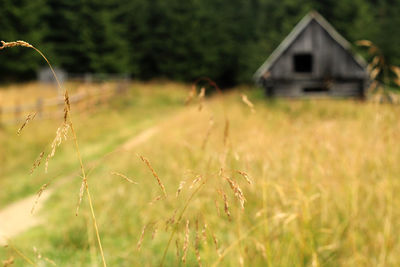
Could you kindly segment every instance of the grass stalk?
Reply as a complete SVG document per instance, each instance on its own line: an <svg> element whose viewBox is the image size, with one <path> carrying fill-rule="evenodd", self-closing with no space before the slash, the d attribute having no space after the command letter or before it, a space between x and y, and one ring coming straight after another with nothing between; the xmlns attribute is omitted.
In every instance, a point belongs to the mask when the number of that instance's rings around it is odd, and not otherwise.
<svg viewBox="0 0 400 267"><path fill-rule="evenodd" d="M243 235L235 241L228 247L225 249L216 262L215 262L210 266L214 267L217 266L228 253L231 250L237 246L241 241L245 239L254 231L259 227L266 223L267 222L266 220L262 220L257 224L252 227Z"/></svg>
<svg viewBox="0 0 400 267"><path fill-rule="evenodd" d="M87 177L85 172L83 163L80 151L76 133L74 129L70 112L70 108L68 100L68 91L66 87L65 92L65 103L64 112L65 110L64 119L65 123L68 121L71 128L71 133L72 131L76 151L80 166L83 181L88 198L90 210L97 238L97 240L100 252L102 258L103 266L106 267L106 263L103 250L100 236L97 223L96 217L94 211L92 200L89 189L87 181ZM40 54L42 58L46 61L51 70L54 77L60 90L62 90L62 86L51 64L44 54L38 49L32 45L26 42L22 41L10 42L6 42L2 41L2 46L0 49L3 49L9 47L13 47L20 46L34 49L38 53Z"/></svg>
<svg viewBox="0 0 400 267"><path fill-rule="evenodd" d="M177 221L176 222L175 226L172 231L166 247L164 251L162 259L160 265L160 267L164 266L164 264L167 252L169 248L173 238L177 230L177 226L180 222L183 216L183 215L187 208L190 202L196 194L198 192L199 192L202 187L205 183L204 181L203 183L198 186L193 192L188 199L185 204L185 205L180 213Z"/></svg>
<svg viewBox="0 0 400 267"><path fill-rule="evenodd" d="M93 227L94 226L98 244L102 259L103 266L105 267L107 266L102 245L100 236L97 222L95 214L91 196L87 180L87 178L83 163L83 162L80 151L76 133L72 125L71 118L69 114L69 118L71 129L72 134L73 132L73 137L75 145L77 156L79 160L82 177L88 199L90 209L93 223Z"/></svg>
<svg viewBox="0 0 400 267"><path fill-rule="evenodd" d="M10 246L12 250L16 252L19 256L29 264L33 266L37 267L39 266L35 263L25 255L19 250L10 242L9 241L7 242L9 246Z"/></svg>

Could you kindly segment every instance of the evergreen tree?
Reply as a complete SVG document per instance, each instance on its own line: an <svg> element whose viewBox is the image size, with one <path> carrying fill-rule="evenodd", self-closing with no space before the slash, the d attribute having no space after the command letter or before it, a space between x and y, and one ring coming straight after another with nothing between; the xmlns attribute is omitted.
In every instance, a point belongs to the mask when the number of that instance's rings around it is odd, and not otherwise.
<svg viewBox="0 0 400 267"><path fill-rule="evenodd" d="M128 59L127 72L129 73L135 78L143 78L146 76L143 74L149 71L144 59L145 45L144 47L145 40L151 36L149 36L150 28L147 22L148 16L149 1L145 0L137 0L133 1L129 0L120 0L119 10L121 10L119 20L121 24L122 37L123 37L127 44L126 55L124 56Z"/></svg>
<svg viewBox="0 0 400 267"><path fill-rule="evenodd" d="M45 16L45 21L47 26L44 38L44 42L48 49L47 54L54 66L59 66L71 73L84 73L89 71L89 65L88 49L87 45L84 41L85 31L82 8L84 0L47 0L48 9Z"/></svg>
<svg viewBox="0 0 400 267"><path fill-rule="evenodd" d="M376 6L378 12L377 13L375 21L379 26L379 30L375 34L375 38L373 38L373 42L380 48L389 64L396 65L400 65L400 23L400 0L384 0L379 2Z"/></svg>
<svg viewBox="0 0 400 267"><path fill-rule="evenodd" d="M42 17L45 7L42 0L33 1L27 0L2 0L0 3L0 39L6 41L24 40L36 46L40 47L43 34L43 28ZM38 68L41 61L40 56L28 49L18 48L8 49L6 54L5 52L0 53L0 79L4 81L17 81L21 79L30 79L35 77Z"/></svg>
<svg viewBox="0 0 400 267"><path fill-rule="evenodd" d="M119 26L120 25L118 20L121 10L117 8L118 6L116 1L106 0L83 0L82 11L82 23L81 27L84 46L89 59L89 66L88 71L96 73L122 73L127 72L127 66L128 62L126 54L127 52L127 48L125 40L122 34L123 32Z"/></svg>
<svg viewBox="0 0 400 267"><path fill-rule="evenodd" d="M164 77L177 80L192 81L198 77L207 76L224 86L230 86L238 83L251 82L252 75L269 54L273 51L303 16L313 9L318 11L351 42L361 39L369 39L380 47L387 60L394 64L400 64L400 36L397 32L400 25L400 0L306 0L302 2L295 0L246 0L150 0L2 0L0 4L0 39L7 40L23 39L37 46L43 50L55 66L59 66L71 73L130 73L134 78L145 79ZM0 53L0 80L33 78L41 60L36 54L26 49L11 49L5 53Z"/></svg>

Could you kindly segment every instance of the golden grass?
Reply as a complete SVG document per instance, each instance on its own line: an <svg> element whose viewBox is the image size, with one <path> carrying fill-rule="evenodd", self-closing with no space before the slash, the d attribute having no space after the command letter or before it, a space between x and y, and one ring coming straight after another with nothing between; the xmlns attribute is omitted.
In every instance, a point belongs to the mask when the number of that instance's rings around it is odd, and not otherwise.
<svg viewBox="0 0 400 267"><path fill-rule="evenodd" d="M35 48L32 45L24 41L19 40L19 41L8 42L2 41L1 42L2 46L0 46L0 50L7 48L15 47L22 46L20 47Z"/></svg>
<svg viewBox="0 0 400 267"><path fill-rule="evenodd" d="M21 126L17 131L17 134L20 135L23 129L29 122L35 118L36 114L36 112L32 114L30 114L28 115L24 122Z"/></svg>
<svg viewBox="0 0 400 267"><path fill-rule="evenodd" d="M360 40L355 43L359 46L368 48L368 54L370 58L370 62L367 67L367 69L371 83L367 90L369 94L376 94L379 102L385 101L397 103L399 102L398 95L388 91L393 85L399 87L400 87L400 69L398 66L390 65L388 63L382 52L375 44L368 40Z"/></svg>
<svg viewBox="0 0 400 267"><path fill-rule="evenodd" d="M42 194L50 184L50 182L49 182L45 184L41 186L41 187L37 193L37 195L34 203L31 210L31 213L32 215L38 202Z"/></svg>
<svg viewBox="0 0 400 267"><path fill-rule="evenodd" d="M220 96L206 102L200 113L197 104L186 107L184 111L160 126L160 134L126 154L111 155L91 173L100 182L92 183L95 205L102 211L98 219L107 253L108 264L134 266L177 265L184 260L189 265L222 266L246 265L263 266L307 266L311 265L332 266L344 265L349 266L396 266L400 259L395 252L400 248L395 240L400 228L400 214L395 207L400 204L400 199L395 193L400 187L397 177L400 173L397 162L400 150L396 144L400 131L396 115L400 107L340 100L284 101L270 103L252 100L258 113L252 113L240 98L241 94L235 92L224 96L225 106L220 105ZM63 223L71 206L65 197L77 186L75 182L55 199L64 199L47 211L54 214L45 229L46 237L29 237L30 242L37 244L57 262L65 252L45 240L60 240L82 230L78 222ZM89 247L73 244L73 252L63 264L68 265L72 260L89 264L97 260L82 259L75 255L89 253ZM117 169L120 173L133 174L139 184L134 186L111 179L109 173ZM151 169L163 183L167 197L148 175ZM203 142L209 127L210 116L214 118L214 126L208 138L207 146L203 148ZM135 154L146 155L151 161L151 168L142 160ZM226 135L226 120L224 110L230 115L229 130ZM170 246L177 247L172 252ZM224 145L224 139L230 140Z"/></svg>
<svg viewBox="0 0 400 267"><path fill-rule="evenodd" d="M241 96L243 102L250 108L251 112L255 113L254 104L248 99L247 95L243 94Z"/></svg>
<svg viewBox="0 0 400 267"><path fill-rule="evenodd" d="M128 182L132 184L137 184L139 183L135 182L129 178L125 175L117 172L111 172L112 175L118 176L122 178Z"/></svg>
<svg viewBox="0 0 400 267"><path fill-rule="evenodd" d="M189 241L189 220L186 220L185 235L184 243L183 247L183 251L182 262L185 263L186 263L187 251L188 251Z"/></svg>
<svg viewBox="0 0 400 267"><path fill-rule="evenodd" d="M108 261L113 265L144 266L165 265L172 266L181 264L215 266L266 266L397 266L400 262L397 252L400 248L395 238L400 234L400 213L398 209L400 198L396 192L400 189L398 160L400 152L397 142L400 130L397 116L400 107L339 100L311 101L277 101L266 104L263 100L251 102L246 94L235 92L206 101L204 88L196 98L200 101L194 105L188 105L182 113L160 126L161 134L122 157L122 153L108 154L107 159L98 164L91 174L99 181L90 185L97 199L92 199L89 192L88 179L71 119L67 92L65 93L64 120L58 129L48 155L54 156L56 149L72 133L81 172L81 188L77 207L88 205L89 211L83 209L85 216L91 217L103 264L106 265L102 244L106 244ZM58 205L49 208L48 212L53 215L46 226L51 229L40 229L37 237L28 236L28 240L41 244L47 253L57 252L60 260L67 255L66 266L72 263L96 264L90 229L78 221L66 220L70 206L70 191L76 188L75 181L55 195ZM131 179L121 173L134 173L139 182L137 186L129 186L108 178L111 173L131 183ZM87 230L89 239L69 240L76 235L81 236L82 228ZM93 208L94 204L102 211L96 219ZM36 265L30 258L17 252L26 262ZM148 177L148 169L156 180L158 187ZM151 161L144 157L132 157L132 153L147 156ZM174 242L176 247L176 253L169 251ZM38 193L38 197L48 185L44 184ZM11 47L18 44L6 43L2 46ZM73 252L68 255L64 248L70 248ZM103 230L101 241L98 226ZM33 167L40 164L42 155ZM84 191L88 197L85 203Z"/></svg>
<svg viewBox="0 0 400 267"><path fill-rule="evenodd" d="M141 159L147 166L152 173L154 177L155 179L156 177L157 182L161 189L164 195L164 197L167 197L167 195L164 184L161 181L161 180L157 174L154 170L149 161L149 160L142 156L140 156Z"/></svg>
<svg viewBox="0 0 400 267"><path fill-rule="evenodd" d="M56 148L61 144L63 137L66 141L69 129L72 133L76 151L77 157L78 158L82 175L82 184L79 197L79 201L76 214L78 213L79 207L82 200L83 193L82 189L84 185L87 195L90 209L94 227L97 238L99 248L102 259L103 266L106 267L106 263L102 246L96 218L88 185L87 178L81 155L76 133L74 129L71 117L70 110L71 108L69 100L68 91L65 87L64 94L64 120L61 126L56 130L56 136L52 143L51 147L51 151L48 155L46 159L46 173L47 171L48 163L50 158L54 156ZM18 40L20 41L8 42L1 41L2 47L1 45L0 50L7 48L18 47L23 47L30 48L36 51L45 60L52 72L60 90L63 90L62 86L51 64L44 54L38 49L32 45L24 41ZM38 196L38 199L43 191L47 186L43 186L39 191ZM26 120L25 119L25 124L19 129L18 134L24 126L30 119L30 114Z"/></svg>

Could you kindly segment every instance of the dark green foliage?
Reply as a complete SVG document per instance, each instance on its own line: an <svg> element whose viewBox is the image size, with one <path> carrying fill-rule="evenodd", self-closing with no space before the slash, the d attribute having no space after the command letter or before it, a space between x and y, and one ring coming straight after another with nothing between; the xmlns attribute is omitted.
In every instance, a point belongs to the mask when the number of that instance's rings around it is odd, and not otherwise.
<svg viewBox="0 0 400 267"><path fill-rule="evenodd" d="M87 30L85 26L86 22L83 18L83 1L81 0L76 1L64 0L47 0L47 4L48 8L46 13L43 18L47 27L43 42L35 44L33 44L40 48L43 46L47 48L44 52L47 54L53 65L57 66L61 66L69 72L84 72L89 71L89 60L87 48L84 37Z"/></svg>
<svg viewBox="0 0 400 267"><path fill-rule="evenodd" d="M45 44L51 46L51 55L55 65L59 65L71 73L84 73L88 72L97 73L120 73L127 72L126 67L128 63L126 53L127 42L123 37L123 27L118 22L118 17L121 10L115 1L105 0L47 0L49 8L45 18L48 28L45 35Z"/></svg>
<svg viewBox="0 0 400 267"><path fill-rule="evenodd" d="M10 40L27 40L33 43L39 43L43 38L44 31L42 30L44 25L40 18L40 17L45 11L43 7L44 0L37 0L33 1L29 0L2 0L0 3L0 39L5 41ZM25 49L12 48L6 53L0 53L0 80L5 81L16 81L22 78L26 79L33 78L35 74L35 70L39 67L40 56Z"/></svg>
<svg viewBox="0 0 400 267"><path fill-rule="evenodd" d="M394 64L400 64L400 36L397 32L400 26L400 0L307 0L299 2L298 0L228 0L72 0L2 0L0 4L0 39L8 41L19 39L27 41L41 48L49 57L54 65L62 67L71 73L127 73L138 79L165 78L187 81L192 81L198 77L207 76L224 86L250 82L253 73L303 16L312 9L316 9L329 21L351 42L361 39L369 39L380 47L388 60ZM15 49L0 54L0 80L32 79L40 65L40 58L26 49Z"/></svg>
<svg viewBox="0 0 400 267"><path fill-rule="evenodd" d="M379 28L375 33L374 38L374 43L380 48L389 64L400 66L400 15L400 0L386 0L384 1L379 1L378 10L376 17L376 23L381 26Z"/></svg>

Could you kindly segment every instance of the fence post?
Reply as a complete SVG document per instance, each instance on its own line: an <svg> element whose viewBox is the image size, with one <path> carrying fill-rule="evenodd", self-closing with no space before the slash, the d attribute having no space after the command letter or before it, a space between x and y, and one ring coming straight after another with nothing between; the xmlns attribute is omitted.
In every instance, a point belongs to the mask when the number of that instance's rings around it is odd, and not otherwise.
<svg viewBox="0 0 400 267"><path fill-rule="evenodd" d="M109 90L104 90L104 91L101 97L102 97L102 101L104 105L108 104L109 94Z"/></svg>
<svg viewBox="0 0 400 267"><path fill-rule="evenodd" d="M95 95L95 96L97 99L95 101L96 105L100 106L102 103L102 96L103 90L101 85L98 91Z"/></svg>
<svg viewBox="0 0 400 267"><path fill-rule="evenodd" d="M37 117L38 116L40 118L42 118L43 114L43 102L42 98L38 98L36 102Z"/></svg>
<svg viewBox="0 0 400 267"><path fill-rule="evenodd" d="M85 91L87 92L86 99L86 110L89 111L91 110L91 101L92 101L90 92L89 91Z"/></svg>
<svg viewBox="0 0 400 267"><path fill-rule="evenodd" d="M16 105L15 108L14 113L15 117L15 121L18 122L20 121L21 111L21 107L18 100L17 102L16 100L15 105Z"/></svg>
<svg viewBox="0 0 400 267"><path fill-rule="evenodd" d="M121 81L123 82L118 82L115 88L115 95L124 95L126 93L127 89L127 87L125 81Z"/></svg>
<svg viewBox="0 0 400 267"><path fill-rule="evenodd" d="M117 96L119 93L119 84L117 83L114 88L114 96Z"/></svg>

